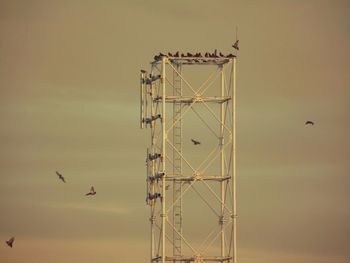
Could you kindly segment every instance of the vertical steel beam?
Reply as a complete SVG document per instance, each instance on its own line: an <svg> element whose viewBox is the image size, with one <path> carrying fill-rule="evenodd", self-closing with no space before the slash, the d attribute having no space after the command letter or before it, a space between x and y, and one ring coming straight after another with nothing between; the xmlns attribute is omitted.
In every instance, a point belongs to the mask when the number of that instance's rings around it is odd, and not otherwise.
<svg viewBox="0 0 350 263"><path fill-rule="evenodd" d="M141 73L140 80L140 128L143 129L144 127L144 95L144 84L145 74L143 73Z"/></svg>
<svg viewBox="0 0 350 263"><path fill-rule="evenodd" d="M162 221L162 263L165 263L166 251L166 216L166 193L165 186L166 180L165 182L166 170L166 115L166 62L167 59L164 55L162 58L162 73L161 77L162 87L162 120L161 118L162 124L162 170L164 174L162 178L162 194L161 198L162 208L162 215L161 213Z"/></svg>
<svg viewBox="0 0 350 263"><path fill-rule="evenodd" d="M225 111L225 104L223 101L220 106L220 142L219 140L220 148L220 174L222 178L225 176L225 168L224 163L225 159L224 144L224 129L225 115L224 117ZM221 256L224 257L225 253L225 241L224 220L224 215L225 209L224 205L225 199L225 183L223 179L220 184L221 198L220 221L221 227ZM224 86L224 67L225 66L221 65L221 73L220 71L221 78L220 82L221 86L221 97L223 98L225 94L224 91L225 87Z"/></svg>
<svg viewBox="0 0 350 263"><path fill-rule="evenodd" d="M233 263L237 263L237 203L236 196L237 198L236 187L236 58L235 56L232 60L232 73L233 77L232 90L232 100L231 98L232 104L232 134L233 138L232 139L233 143L232 152L232 159L233 157L232 164L233 164L232 171L232 188L233 194L232 192L233 198L233 219L232 217L233 223L232 222L233 232L233 243L232 241L233 249Z"/></svg>

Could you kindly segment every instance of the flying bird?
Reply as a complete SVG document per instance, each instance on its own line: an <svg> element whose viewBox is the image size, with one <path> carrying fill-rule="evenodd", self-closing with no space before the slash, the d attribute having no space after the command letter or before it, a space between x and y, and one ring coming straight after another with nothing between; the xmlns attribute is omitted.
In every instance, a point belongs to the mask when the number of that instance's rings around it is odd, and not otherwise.
<svg viewBox="0 0 350 263"><path fill-rule="evenodd" d="M96 191L95 191L93 186L92 186L89 193L85 194L86 196L91 195L92 195L92 196L96 194Z"/></svg>
<svg viewBox="0 0 350 263"><path fill-rule="evenodd" d="M239 50L239 40L236 40L236 41L232 46L234 49Z"/></svg>
<svg viewBox="0 0 350 263"><path fill-rule="evenodd" d="M60 174L57 170L56 173L59 179L63 181L65 183L66 183L65 178L61 175L63 174Z"/></svg>
<svg viewBox="0 0 350 263"><path fill-rule="evenodd" d="M190 140L192 141L194 145L197 145L202 144L200 142L193 139Z"/></svg>
<svg viewBox="0 0 350 263"><path fill-rule="evenodd" d="M305 125L314 125L314 122L312 121L307 121L306 120Z"/></svg>
<svg viewBox="0 0 350 263"><path fill-rule="evenodd" d="M12 237L10 239L6 241L6 244L10 247L11 247L12 249L13 245L15 239L16 238Z"/></svg>

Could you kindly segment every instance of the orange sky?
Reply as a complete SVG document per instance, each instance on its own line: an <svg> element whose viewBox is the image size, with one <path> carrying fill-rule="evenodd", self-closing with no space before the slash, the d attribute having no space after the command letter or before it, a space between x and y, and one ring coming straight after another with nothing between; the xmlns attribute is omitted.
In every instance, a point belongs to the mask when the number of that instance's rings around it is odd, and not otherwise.
<svg viewBox="0 0 350 263"><path fill-rule="evenodd" d="M202 52L217 50L230 54L237 25L240 44L237 78L238 100L238 243L239 263L317 263L322 262L349 263L350 225L350 176L350 126L349 122L350 74L350 3L345 0L283 0L159 1L96 1L1 0L0 5L0 262L8 263L115 262L148 262L148 209L145 205L145 170L144 163L148 134L139 129L139 68L147 68L153 55L161 51ZM98 194L92 199L87 199L84 195L93 184ZM54 174L56 169L65 175L68 184L60 183ZM12 236L17 237L13 249L8 248L4 242ZM317 123L312 128L303 125L309 118Z"/></svg>

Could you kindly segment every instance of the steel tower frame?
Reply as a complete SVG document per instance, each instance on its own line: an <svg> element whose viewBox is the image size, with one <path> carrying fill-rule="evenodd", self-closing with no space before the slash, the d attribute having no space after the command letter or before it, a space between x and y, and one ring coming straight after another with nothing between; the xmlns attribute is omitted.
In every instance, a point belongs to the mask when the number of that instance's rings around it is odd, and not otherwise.
<svg viewBox="0 0 350 263"><path fill-rule="evenodd" d="M180 57L161 55L151 62L151 70L149 75L146 71L141 71L140 82L140 128L150 128L151 140L147 150L146 165L147 169L146 178L146 201L150 208L150 262L164 263L169 262L228 262L237 263L237 227L236 174L236 57ZM200 246L191 242L183 231L183 198L189 191L193 191L209 208L217 217L218 227L214 227L202 242ZM217 139L217 144L197 168L193 165L189 157L185 157L182 148L183 119L191 109L198 118ZM213 73L198 87L194 87L185 77L183 73L187 67L199 67L204 65L211 66L215 68ZM205 119L195 107L200 104L203 106L216 122L214 126ZM217 158L219 162L219 174L212 174L207 171ZM203 196L196 187L197 184L202 184L211 195ZM218 90L219 96L206 95L209 88ZM220 239L220 245L213 248L217 253L211 254L207 251ZM192 172L186 174L183 170L183 164ZM189 96L182 93L185 88L190 92ZM219 115L213 109L218 106ZM214 189L213 184L219 184L218 188ZM167 192L172 189L172 198ZM215 82L219 78L219 85L215 86ZM189 252L184 251L185 246ZM168 71L172 71L172 77ZM168 117L168 113L173 116Z"/></svg>

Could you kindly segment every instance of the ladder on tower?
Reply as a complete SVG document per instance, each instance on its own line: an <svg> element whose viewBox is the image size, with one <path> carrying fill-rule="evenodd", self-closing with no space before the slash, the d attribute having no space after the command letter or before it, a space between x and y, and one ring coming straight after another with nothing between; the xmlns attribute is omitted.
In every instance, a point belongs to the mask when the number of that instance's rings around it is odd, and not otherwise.
<svg viewBox="0 0 350 263"><path fill-rule="evenodd" d="M182 202L181 198L182 190L182 185L181 181L173 180L173 202L180 198L176 203L173 208L173 223L174 227L173 234L173 256L182 256L182 238L178 233L182 234ZM180 154L182 154L182 122L181 117L182 107L181 102L176 102L176 100L173 104L173 122L176 122L173 128L173 143L178 152L173 149L173 173L176 177L182 175L182 158ZM173 71L173 96L182 96L182 80L179 74L181 74L181 65L177 63L176 67L176 71Z"/></svg>

